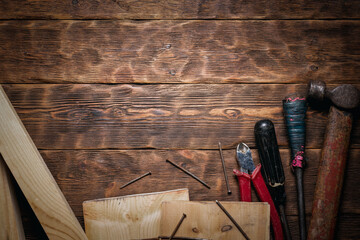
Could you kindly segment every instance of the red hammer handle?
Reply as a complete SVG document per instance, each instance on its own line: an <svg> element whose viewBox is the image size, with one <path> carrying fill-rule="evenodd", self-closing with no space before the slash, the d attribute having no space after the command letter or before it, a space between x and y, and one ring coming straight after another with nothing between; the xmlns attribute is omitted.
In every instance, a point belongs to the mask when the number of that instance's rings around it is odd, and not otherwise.
<svg viewBox="0 0 360 240"><path fill-rule="evenodd" d="M339 203L343 183L343 179L349 144L352 125L352 117L351 113L337 109L338 108L332 106L330 109L324 144L322 151L315 192L313 204L312 216L308 232L308 240L317 239L333 239L337 213L338 213Z"/></svg>

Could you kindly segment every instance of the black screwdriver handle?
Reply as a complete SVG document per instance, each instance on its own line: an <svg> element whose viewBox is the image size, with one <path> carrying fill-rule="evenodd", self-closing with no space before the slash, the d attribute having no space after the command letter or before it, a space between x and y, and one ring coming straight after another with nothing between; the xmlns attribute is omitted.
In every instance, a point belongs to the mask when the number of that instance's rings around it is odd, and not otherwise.
<svg viewBox="0 0 360 240"><path fill-rule="evenodd" d="M307 108L306 98L302 97L292 96L294 97L286 97L283 101L283 106L285 121L287 128L288 135L291 152L291 164L292 168L305 168L305 136L306 132L305 127L305 119Z"/></svg>
<svg viewBox="0 0 360 240"><path fill-rule="evenodd" d="M264 170L264 176L269 185L275 187L276 185L280 185L284 184L285 178L278 146L275 131L274 125L271 120L266 119L256 122L254 130L255 134L256 142L258 149L260 160Z"/></svg>
<svg viewBox="0 0 360 240"><path fill-rule="evenodd" d="M284 209L284 205L286 200L286 195L284 185L285 180L285 176L280 155L274 125L271 120L266 119L257 122L254 129L257 147L258 147L259 156L262 166L262 175L266 180L268 189L271 195L275 205L277 209L280 214L285 237L288 240L292 240L291 235L288 223L286 217Z"/></svg>

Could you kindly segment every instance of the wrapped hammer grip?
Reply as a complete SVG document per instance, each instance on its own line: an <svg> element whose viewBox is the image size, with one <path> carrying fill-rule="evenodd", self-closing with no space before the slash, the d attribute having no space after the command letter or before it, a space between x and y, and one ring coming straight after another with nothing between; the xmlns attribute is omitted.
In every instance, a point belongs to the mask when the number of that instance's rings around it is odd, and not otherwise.
<svg viewBox="0 0 360 240"><path fill-rule="evenodd" d="M305 127L305 119L307 107L306 99L301 97L286 97L283 101L283 105L285 120L287 127L288 134L291 150L291 158L292 160L291 164L292 168L301 168L305 167L305 136L306 132Z"/></svg>

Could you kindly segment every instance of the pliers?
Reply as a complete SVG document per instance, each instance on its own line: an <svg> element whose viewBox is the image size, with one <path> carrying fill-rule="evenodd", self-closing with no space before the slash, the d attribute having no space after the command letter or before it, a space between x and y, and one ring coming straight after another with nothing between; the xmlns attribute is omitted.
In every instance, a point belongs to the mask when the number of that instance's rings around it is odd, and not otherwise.
<svg viewBox="0 0 360 240"><path fill-rule="evenodd" d="M256 191L258 196L262 202L267 202L270 206L270 218L275 240L283 240L283 232L281 222L273 201L261 174L261 164L259 164L255 167L252 157L250 149L245 143L240 143L237 147L236 152L237 160L240 166L240 170L236 169L232 170L237 177L239 182L240 194L240 201L251 202L251 187L250 180L251 180Z"/></svg>

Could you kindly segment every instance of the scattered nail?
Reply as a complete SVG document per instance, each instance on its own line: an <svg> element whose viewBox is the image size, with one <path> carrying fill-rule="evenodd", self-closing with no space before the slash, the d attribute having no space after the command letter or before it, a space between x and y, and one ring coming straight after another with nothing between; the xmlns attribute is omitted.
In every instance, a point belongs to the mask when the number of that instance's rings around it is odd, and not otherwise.
<svg viewBox="0 0 360 240"><path fill-rule="evenodd" d="M172 240L176 233L180 227L182 223L186 217L186 214L183 213L183 215L175 228L170 237L169 240Z"/></svg>
<svg viewBox="0 0 360 240"><path fill-rule="evenodd" d="M168 162L177 168L181 170L195 179L201 183L205 186L210 189L210 186L209 186L203 181L196 176L192 173L176 164L167 159L166 162Z"/></svg>
<svg viewBox="0 0 360 240"><path fill-rule="evenodd" d="M226 185L227 189L227 193L230 195L232 193L230 189L228 178L226 171L226 169L223 155L221 142L218 143L219 147L220 157L222 162L223 170L225 178Z"/></svg>
<svg viewBox="0 0 360 240"><path fill-rule="evenodd" d="M120 187L120 189L124 188L129 185L137 181L146 176L151 175L151 172L148 172L139 177L134 179Z"/></svg>
<svg viewBox="0 0 360 240"><path fill-rule="evenodd" d="M230 214L223 206L218 200L215 201L216 203L220 208L227 216L232 222L236 227L243 235L246 238L244 239L250 240L250 239L247 235L235 220Z"/></svg>

